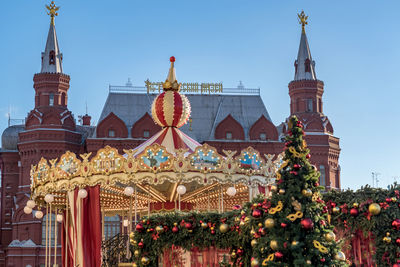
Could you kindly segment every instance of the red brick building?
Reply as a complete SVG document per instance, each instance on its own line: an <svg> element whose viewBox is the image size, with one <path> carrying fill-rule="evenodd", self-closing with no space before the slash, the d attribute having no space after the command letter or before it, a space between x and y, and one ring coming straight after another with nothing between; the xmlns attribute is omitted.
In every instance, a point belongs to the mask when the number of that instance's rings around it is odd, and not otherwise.
<svg viewBox="0 0 400 267"><path fill-rule="evenodd" d="M123 149L134 148L161 129L151 119L151 104L156 95L145 90L133 90L133 86L117 87L110 87L109 94L97 125L93 127L87 114L82 118L82 125L77 125L74 117L68 106L69 76L63 72L62 63L63 58L58 43L53 19L49 31L45 49L42 54L41 71L33 76L34 98L35 108L29 112L24 125L14 125L7 128L2 135L2 146L0 152L1 187L0 234L0 266L41 266L44 262L44 247L42 243L42 221L35 219L33 214L24 214L23 209L30 195L30 169L32 164L37 164L41 157L49 159L56 158L68 150L75 153L94 152L106 145L118 148L121 154ZM192 116L189 123L180 129L200 143L207 143L217 148L220 153L222 149L239 150L252 146L263 154L280 154L283 149L286 124L274 125L261 98L259 89L246 89L241 86L234 89L224 89L224 93L212 94L186 94L190 101L192 109ZM323 113L323 101L324 83L316 78L315 63L312 59L306 35L303 28L297 59L295 61L295 79L289 83L290 113L298 116L304 123L307 141L312 155L311 160L321 172L320 183L328 188L340 188L340 168L338 161L340 152L339 139L333 135L333 128L329 120Z"/></svg>

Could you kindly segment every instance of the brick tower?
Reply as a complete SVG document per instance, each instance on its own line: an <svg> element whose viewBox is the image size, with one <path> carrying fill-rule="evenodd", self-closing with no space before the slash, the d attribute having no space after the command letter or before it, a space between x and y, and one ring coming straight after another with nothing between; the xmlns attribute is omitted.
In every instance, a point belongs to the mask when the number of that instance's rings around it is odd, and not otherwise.
<svg viewBox="0 0 400 267"><path fill-rule="evenodd" d="M339 139L333 135L333 128L328 118L323 112L323 102L322 98L324 90L324 83L317 79L315 69L315 62L312 58L305 30L305 26L307 23L307 17L303 12L298 15L300 24L302 25L302 30L298 54L294 64L295 68L295 73L294 80L289 83L290 109L291 115L296 115L304 124L306 136L306 140L311 151L311 160L321 172L320 183L328 189L340 188L340 168L338 161L340 152Z"/></svg>

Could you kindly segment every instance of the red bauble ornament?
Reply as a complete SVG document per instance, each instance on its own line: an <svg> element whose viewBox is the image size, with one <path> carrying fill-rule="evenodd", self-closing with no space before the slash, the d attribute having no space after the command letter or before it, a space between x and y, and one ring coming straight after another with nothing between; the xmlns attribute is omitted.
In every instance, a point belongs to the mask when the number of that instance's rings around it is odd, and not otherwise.
<svg viewBox="0 0 400 267"><path fill-rule="evenodd" d="M321 258L320 260L321 262L325 262L325 258Z"/></svg>
<svg viewBox="0 0 400 267"><path fill-rule="evenodd" d="M252 214L252 215L254 218L258 218L261 217L262 213L261 214L261 210L257 209L255 209Z"/></svg>
<svg viewBox="0 0 400 267"><path fill-rule="evenodd" d="M398 263L394 263L396 264L392 265L392 267L400 267L400 264Z"/></svg>
<svg viewBox="0 0 400 267"><path fill-rule="evenodd" d="M307 159L310 159L311 157L310 153L309 155L308 153L306 156Z"/></svg>
<svg viewBox="0 0 400 267"><path fill-rule="evenodd" d="M358 210L356 208L352 208L350 211L350 214L353 216L357 216L358 214Z"/></svg>
<svg viewBox="0 0 400 267"><path fill-rule="evenodd" d="M185 223L185 228L189 230L192 228L192 224L190 222L186 222L188 223Z"/></svg>
<svg viewBox="0 0 400 267"><path fill-rule="evenodd" d="M175 57L173 56L170 57L170 62L175 62Z"/></svg>
<svg viewBox="0 0 400 267"><path fill-rule="evenodd" d="M176 226L175 225L172 229L173 234L174 233L177 233L179 230L180 229Z"/></svg>
<svg viewBox="0 0 400 267"><path fill-rule="evenodd" d="M397 230L400 230L400 219L395 219L392 223L392 227Z"/></svg>
<svg viewBox="0 0 400 267"><path fill-rule="evenodd" d="M238 256L242 256L244 252L243 249L240 248L236 250L238 251L236 252Z"/></svg>
<svg viewBox="0 0 400 267"><path fill-rule="evenodd" d="M283 228L287 227L287 224L285 223L281 223L281 227Z"/></svg>
<svg viewBox="0 0 400 267"><path fill-rule="evenodd" d="M386 198L386 202L391 202L392 201L391 198Z"/></svg>
<svg viewBox="0 0 400 267"><path fill-rule="evenodd" d="M136 231L140 232L144 230L144 228L142 224L140 223L136 225Z"/></svg>
<svg viewBox="0 0 400 267"><path fill-rule="evenodd" d="M144 244L141 240L138 244L139 249L140 248L143 248L144 246Z"/></svg>
<svg viewBox="0 0 400 267"><path fill-rule="evenodd" d="M283 257L283 253L282 253L278 251L279 252L275 252L275 254L274 254L276 258L280 259L281 258Z"/></svg>
<svg viewBox="0 0 400 267"><path fill-rule="evenodd" d="M305 218L301 220L301 225L303 229L307 230L311 230L313 227L313 223L311 219L309 218Z"/></svg>
<svg viewBox="0 0 400 267"><path fill-rule="evenodd" d="M400 245L400 238L396 239L396 243L399 247Z"/></svg>

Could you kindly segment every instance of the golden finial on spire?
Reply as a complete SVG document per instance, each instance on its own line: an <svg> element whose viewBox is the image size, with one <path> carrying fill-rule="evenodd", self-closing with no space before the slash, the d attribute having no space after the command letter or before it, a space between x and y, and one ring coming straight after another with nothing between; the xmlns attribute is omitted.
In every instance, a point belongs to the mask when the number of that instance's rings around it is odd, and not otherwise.
<svg viewBox="0 0 400 267"><path fill-rule="evenodd" d="M50 5L46 5L47 10L48 10L47 14L50 15L51 19L51 24L54 25L54 17L59 15L58 14L57 11L58 11L60 7L57 7L54 2L53 0Z"/></svg>
<svg viewBox="0 0 400 267"><path fill-rule="evenodd" d="M302 12L300 14L296 14L298 15L298 20L300 25L301 23L302 27L302 32L305 33L305 25L306 25L309 23L307 22L308 16L307 17L302 9Z"/></svg>

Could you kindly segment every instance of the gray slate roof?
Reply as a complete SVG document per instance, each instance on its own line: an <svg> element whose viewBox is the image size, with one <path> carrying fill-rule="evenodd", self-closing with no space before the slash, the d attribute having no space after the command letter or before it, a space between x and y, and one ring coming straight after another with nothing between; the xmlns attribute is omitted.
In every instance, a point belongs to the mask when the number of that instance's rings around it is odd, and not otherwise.
<svg viewBox="0 0 400 267"><path fill-rule="evenodd" d="M209 140L214 140L214 132L218 124L230 114L236 120L241 124L245 132L246 140L248 140L248 133L252 125L263 115L271 121L269 114L260 96L258 95L215 95L185 94L191 103L192 131L189 130L189 123L182 127L181 130L200 143ZM147 112L151 115L151 105L157 94L135 93L126 93L110 92L107 99L100 117L99 123L112 112L125 122L129 132L129 136L131 136L130 132L133 124Z"/></svg>

